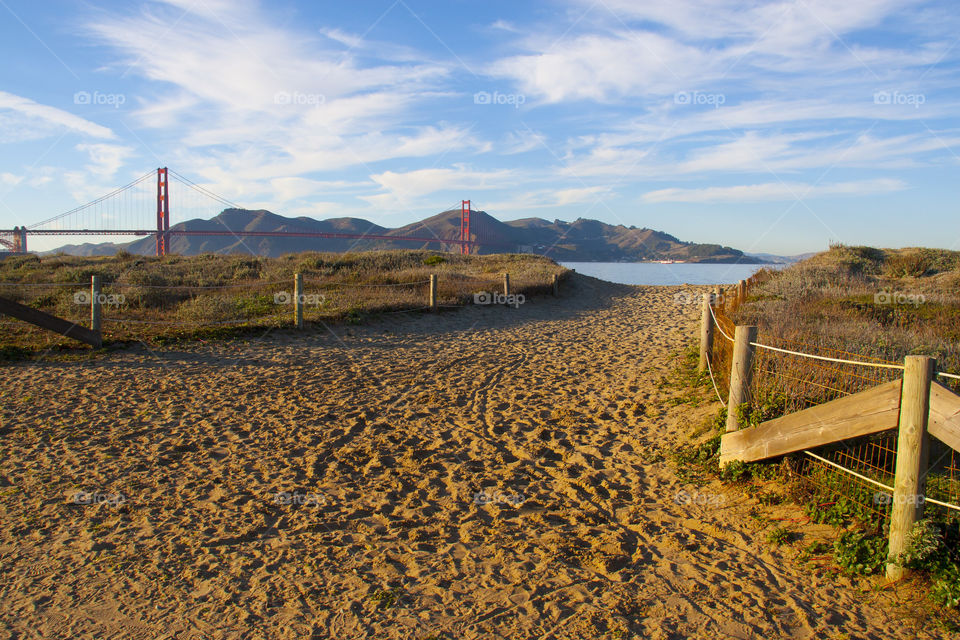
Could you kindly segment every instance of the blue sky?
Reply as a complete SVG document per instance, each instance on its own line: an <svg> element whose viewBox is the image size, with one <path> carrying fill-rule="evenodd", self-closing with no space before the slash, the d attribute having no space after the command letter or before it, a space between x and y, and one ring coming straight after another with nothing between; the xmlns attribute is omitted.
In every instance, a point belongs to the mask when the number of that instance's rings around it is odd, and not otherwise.
<svg viewBox="0 0 960 640"><path fill-rule="evenodd" d="M688 241L725 243L747 251L789 254L825 249L829 241L892 247L921 245L960 248L960 130L960 14L953 3L893 0L728 1L557 0L532 3L489 1L306 2L237 0L185 0L98 2L0 0L0 228L33 223L84 203L159 166L167 166L235 203L287 215L363 217L393 227L436 213L464 199L503 220L531 217L571 220L581 217L660 229ZM195 215L172 194L172 222Z"/></svg>

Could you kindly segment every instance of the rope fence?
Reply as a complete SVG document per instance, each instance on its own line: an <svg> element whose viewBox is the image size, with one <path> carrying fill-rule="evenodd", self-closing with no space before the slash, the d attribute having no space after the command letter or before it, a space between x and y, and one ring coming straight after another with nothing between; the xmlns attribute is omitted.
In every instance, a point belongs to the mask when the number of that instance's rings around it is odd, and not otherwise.
<svg viewBox="0 0 960 640"><path fill-rule="evenodd" d="M746 338L748 331L743 332L745 344L740 347L741 331L736 320L748 299L747 292L769 276L761 273L747 281L741 281L733 290L716 290L704 300L701 331L701 368L708 372L718 399L736 417L728 418L726 439L732 431L748 430L834 400L851 397L866 391L879 395L881 386L903 379L909 371L905 364L844 350L797 337L761 336ZM783 444L788 460L792 471L797 474L832 518L858 514L876 525L878 532L899 522L895 500L899 431L898 427L864 436L855 435L829 444L807 447ZM942 515L960 512L960 453L952 447L958 442L944 435L953 445L929 436L929 459L919 473L922 504L943 510ZM799 432L804 418L791 418L792 422L780 422L755 438L778 437L777 430L792 428ZM960 379L958 374L933 370L932 379L946 382ZM906 383L895 388L897 393L906 393ZM744 403L734 405L733 398L744 398ZM721 466L726 459L721 441ZM761 452L752 456L763 460ZM829 435L819 441L829 442Z"/></svg>
<svg viewBox="0 0 960 640"><path fill-rule="evenodd" d="M91 276L90 282L0 282L0 304L10 305L0 309L4 331L4 347L34 344L42 328L58 330L33 321L29 310L46 313L52 322L99 331L105 326L109 340L128 341L163 335L164 328L197 330L233 327L303 327L305 322L355 321L367 313L391 314L430 311L478 304L519 306L530 295L549 293L558 296L560 273L511 278L509 274L465 274L451 272L383 282L336 281L312 274L297 274L290 280L256 280L225 284L168 284L140 275L141 281L100 282L99 276ZM25 309L25 316L12 315L15 308Z"/></svg>

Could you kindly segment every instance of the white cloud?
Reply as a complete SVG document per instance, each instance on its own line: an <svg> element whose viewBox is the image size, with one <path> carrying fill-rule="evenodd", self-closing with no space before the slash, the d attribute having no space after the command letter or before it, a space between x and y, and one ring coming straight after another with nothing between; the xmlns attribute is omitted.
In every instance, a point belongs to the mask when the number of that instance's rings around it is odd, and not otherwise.
<svg viewBox="0 0 960 640"><path fill-rule="evenodd" d="M355 189L359 187L370 186L370 182L323 181L297 177L286 177L270 179L270 185L275 196L275 201L288 201L297 200L334 191L340 192L346 189Z"/></svg>
<svg viewBox="0 0 960 640"><path fill-rule="evenodd" d="M634 93L672 93L676 87L687 85L694 73L706 73L717 64L716 57L707 52L675 41L656 33L619 31L611 35L591 34L579 36L539 52L502 59L492 65L490 71L493 75L507 77L516 82L524 93L542 98L549 103L566 100L589 99L603 102Z"/></svg>
<svg viewBox="0 0 960 640"><path fill-rule="evenodd" d="M39 138L59 133L65 130L95 138L111 139L115 138L114 133L108 128L90 121L58 108L38 103L27 98L0 91L0 142L6 142Z"/></svg>
<svg viewBox="0 0 960 640"><path fill-rule="evenodd" d="M91 173L103 178L111 178L125 163L126 159L133 155L134 151L131 147L126 146L100 143L101 144L79 144L75 147L78 151L87 152L89 159L89 163L86 168Z"/></svg>
<svg viewBox="0 0 960 640"><path fill-rule="evenodd" d="M373 180L388 192L369 196L361 196L362 200L381 208L400 206L406 208L413 206L425 196L441 191L458 190L470 192L506 188L513 185L516 176L514 172L507 170L485 171L476 171L460 165L453 169L442 168L424 169L407 172L397 172L389 171L369 176Z"/></svg>
<svg viewBox="0 0 960 640"><path fill-rule="evenodd" d="M0 172L0 184L11 186L15 186L19 184L24 180L23 176L18 176L11 173L5 172Z"/></svg>
<svg viewBox="0 0 960 640"><path fill-rule="evenodd" d="M478 139L471 128L430 120L427 105L455 94L437 89L450 72L451 65L413 56L409 49L395 46L377 47L359 37L334 29L321 29L320 35L279 26L254 2L245 2L236 8L225 2L194 4L185 0L167 0L169 6L126 16L104 16L87 26L97 39L114 48L128 67L117 67L173 89L167 100L145 102L138 114L144 126L178 131L179 145L172 161L210 188L230 199L241 199L278 190L275 195L298 195L311 188L308 182L271 182L291 178L314 180L314 174L400 158L414 158L442 154L456 145L460 151L486 151L490 144ZM158 41L164 41L164 64L149 64ZM182 9L192 14L171 31L170 20L178 18ZM363 64L353 55L356 48L364 49Z"/></svg>
<svg viewBox="0 0 960 640"><path fill-rule="evenodd" d="M700 203L724 203L802 200L830 196L859 196L886 193L904 190L909 186L897 179L874 179L817 185L804 183L790 183L772 182L757 184L720 187L690 188L692 189L672 188L652 191L643 195L642 200L650 203L673 202Z"/></svg>

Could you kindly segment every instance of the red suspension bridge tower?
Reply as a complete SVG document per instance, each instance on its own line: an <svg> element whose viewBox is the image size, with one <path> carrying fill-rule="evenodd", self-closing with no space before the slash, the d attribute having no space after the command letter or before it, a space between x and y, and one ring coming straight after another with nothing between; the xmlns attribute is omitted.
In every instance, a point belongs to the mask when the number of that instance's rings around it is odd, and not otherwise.
<svg viewBox="0 0 960 640"><path fill-rule="evenodd" d="M470 247L469 243L470 239L470 218L471 200L463 200L461 207L460 244L460 253L465 255L470 253Z"/></svg>
<svg viewBox="0 0 960 640"><path fill-rule="evenodd" d="M168 168L157 168L157 223L156 246L156 256L166 256L170 249L169 244L169 219L169 191Z"/></svg>

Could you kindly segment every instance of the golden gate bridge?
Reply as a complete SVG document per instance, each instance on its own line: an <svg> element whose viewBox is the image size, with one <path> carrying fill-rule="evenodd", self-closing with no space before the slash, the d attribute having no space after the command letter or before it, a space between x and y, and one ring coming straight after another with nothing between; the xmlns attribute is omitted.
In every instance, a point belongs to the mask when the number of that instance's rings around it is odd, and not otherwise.
<svg viewBox="0 0 960 640"><path fill-rule="evenodd" d="M307 230L265 231L226 228L200 229L170 228L171 182L184 189L180 208L198 218L224 206L234 209L244 209L168 168L164 167L144 175L130 183L78 207L30 225L0 230L0 252L27 253L29 236L154 236L156 240L156 256L170 254L170 241L173 236L211 236L317 238L397 241L449 245L457 246L462 254L474 253L480 245L495 245L499 243L484 242L471 232L471 200L461 200L459 236L455 238L408 236L386 234L346 233ZM150 222L155 212L155 229Z"/></svg>

